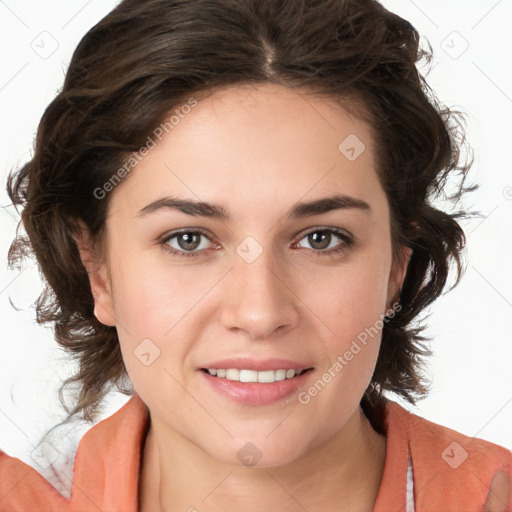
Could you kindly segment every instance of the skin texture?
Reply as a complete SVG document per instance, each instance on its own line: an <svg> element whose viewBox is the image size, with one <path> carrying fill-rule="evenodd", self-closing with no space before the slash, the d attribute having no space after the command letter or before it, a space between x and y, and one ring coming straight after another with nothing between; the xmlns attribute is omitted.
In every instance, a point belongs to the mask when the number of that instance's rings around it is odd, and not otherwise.
<svg viewBox="0 0 512 512"><path fill-rule="evenodd" d="M97 317L103 323L117 327L125 365L135 389L150 409L151 421L144 449L140 488L140 510L274 510L371 510L376 499L385 457L385 438L376 433L358 405L373 374L381 337L376 335L307 405L299 402L296 394L270 405L243 405L212 390L199 369L220 358L243 356L261 360L273 357L302 362L314 368L304 386L309 387L338 359L365 328L373 327L392 302L403 282L410 253L404 248L401 262L393 261L388 202L378 178L370 128L331 101L273 85L230 87L202 100L146 156L112 194L108 213L105 257L96 263L85 230L80 240L82 258L89 270ZM219 204L231 214L228 220L194 217L167 207L146 215L137 215L141 209L164 195ZM294 204L331 196L340 193L365 201L371 209L347 208L298 219L289 219L286 214ZM207 231L192 257L171 255L165 247L186 252L187 245L178 238L162 244L163 236L181 228L202 228ZM351 234L355 243L350 247L332 233L327 249L345 246L343 251L330 255L307 234L326 227L341 229ZM352 162L337 147L352 133L365 144L365 150ZM250 235L263 252L250 264L235 250ZM254 467L245 467L236 454L250 441L262 455ZM136 356L138 346L148 338L161 354L147 366Z"/></svg>

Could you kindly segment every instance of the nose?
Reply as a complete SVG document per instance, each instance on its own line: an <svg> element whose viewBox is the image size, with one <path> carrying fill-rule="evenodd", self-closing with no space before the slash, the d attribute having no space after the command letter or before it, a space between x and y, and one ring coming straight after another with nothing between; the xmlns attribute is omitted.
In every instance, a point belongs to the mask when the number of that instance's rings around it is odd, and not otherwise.
<svg viewBox="0 0 512 512"><path fill-rule="evenodd" d="M222 323L226 329L243 332L253 340L265 339L279 329L283 332L296 326L299 320L298 299L291 288L287 273L272 257L269 251L265 251L254 261L249 263L235 253L234 258L234 266L229 274L229 281L225 283L223 300Z"/></svg>

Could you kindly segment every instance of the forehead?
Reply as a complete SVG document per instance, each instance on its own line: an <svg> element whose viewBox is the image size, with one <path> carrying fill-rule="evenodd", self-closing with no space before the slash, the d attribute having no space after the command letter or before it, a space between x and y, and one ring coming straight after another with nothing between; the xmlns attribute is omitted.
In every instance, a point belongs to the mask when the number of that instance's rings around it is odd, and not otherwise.
<svg viewBox="0 0 512 512"><path fill-rule="evenodd" d="M373 141L369 125L346 111L334 100L271 84L260 84L230 87L205 95L196 95L197 104L178 117L171 130L161 138L135 167L126 183L118 187L115 192L136 206L154 200L156 195L164 193L199 198L221 203L235 198L248 209L252 204L268 200L274 203L277 197L289 196L295 202L305 195L325 195L334 191L367 198L379 184L375 169Z"/></svg>
<svg viewBox="0 0 512 512"><path fill-rule="evenodd" d="M373 139L370 126L356 116L351 114L334 99L312 94L310 91L289 88L274 84L247 84L242 86L226 87L214 93L210 92L199 96L199 101L190 114L183 116L179 123L173 130L174 139L177 147L181 136L187 137L191 131L205 143L209 139L215 142L231 140L232 144L219 146L219 150L231 149L234 155L238 148L246 151L252 148L251 155L260 154L262 159L266 151L281 152L291 157L295 154L299 157L310 154L318 158L318 153L325 152L327 156L337 156L341 152L340 143L351 135L358 138L368 151L367 156L370 164L373 153ZM345 99L344 104L350 100Z"/></svg>

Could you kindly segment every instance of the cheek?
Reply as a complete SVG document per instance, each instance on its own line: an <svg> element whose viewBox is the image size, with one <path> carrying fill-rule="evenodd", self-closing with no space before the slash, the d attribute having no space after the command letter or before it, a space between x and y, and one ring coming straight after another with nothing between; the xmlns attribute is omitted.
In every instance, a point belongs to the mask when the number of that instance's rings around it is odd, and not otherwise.
<svg viewBox="0 0 512 512"><path fill-rule="evenodd" d="M324 355L322 367L319 372L319 377L330 390L322 394L321 402L334 404L337 411L349 410L358 403L371 379L379 352L383 322L383 316L386 311L387 288L391 258L382 257L383 252L373 251L364 255L360 254L345 265L340 265L336 270L323 268L315 277L315 282L308 282L307 289L303 293L309 296L312 302L308 302L312 311L317 312L321 323L328 327L322 340ZM322 389L321 383L316 387Z"/></svg>
<svg viewBox="0 0 512 512"><path fill-rule="evenodd" d="M191 342L204 325L197 320L197 316L209 291L219 278L211 271L199 271L197 267L179 267L170 265L162 258L153 258L140 252L138 258L135 250L131 254L127 250L123 254L111 252L117 263L111 270L111 277L113 284L113 306L117 324L118 335L124 362L131 380L141 396L144 392L152 389L158 380L168 380L169 376L166 370L181 379L180 362L185 361Z"/></svg>
<svg viewBox="0 0 512 512"><path fill-rule="evenodd" d="M140 266L131 264L118 267L112 276L116 286L113 294L118 336L123 360L129 377L136 391L146 403L151 403L161 392L162 388L172 383L169 372L175 376L175 369L169 366L169 360L181 361L184 356L185 348L183 343L174 343L170 345L167 341L176 335L172 329L185 314L181 305L183 301L175 283L146 265ZM182 380L180 375L176 375L177 379Z"/></svg>
<svg viewBox="0 0 512 512"><path fill-rule="evenodd" d="M142 271L132 272L124 272L122 268L113 274L114 287L113 292L113 305L118 325L125 331L125 335L129 335L134 343L141 337L155 337L161 334L165 320L160 316L164 313L171 310L169 293L164 291L166 287L153 276Z"/></svg>
<svg viewBox="0 0 512 512"><path fill-rule="evenodd" d="M305 281L302 290L302 296L307 298L306 302L325 324L335 333L338 338L346 339L357 335L361 330L374 324L386 310L390 263L387 259L375 254L370 254L353 258L345 264L341 265L336 268L320 268L315 273L314 280Z"/></svg>
<svg viewBox="0 0 512 512"><path fill-rule="evenodd" d="M112 270L113 292L113 305L117 321L131 332L144 337L153 337L160 339L194 308L200 298L206 294L211 286L212 276L203 275L192 267L182 268L166 264L165 258L154 258L141 252L139 256L124 256L116 261L120 263Z"/></svg>

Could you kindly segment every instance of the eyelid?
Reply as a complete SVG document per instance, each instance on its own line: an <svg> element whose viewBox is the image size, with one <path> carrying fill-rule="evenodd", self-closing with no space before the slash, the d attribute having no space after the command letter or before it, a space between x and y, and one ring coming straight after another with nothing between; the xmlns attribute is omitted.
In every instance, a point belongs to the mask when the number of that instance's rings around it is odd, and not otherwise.
<svg viewBox="0 0 512 512"><path fill-rule="evenodd" d="M168 242L173 238L183 233L195 233L200 234L206 237L210 242L214 243L215 237L207 230L203 228L197 228L183 228L172 230L158 238L157 241L160 244L164 244ZM194 251L197 253L201 252L203 251Z"/></svg>
<svg viewBox="0 0 512 512"><path fill-rule="evenodd" d="M324 231L333 232L337 234L346 236L347 238L354 239L353 235L349 232L341 228L330 226L314 226L316 227L306 229L306 230L301 232L296 236L299 240L303 238L309 234L318 231Z"/></svg>

